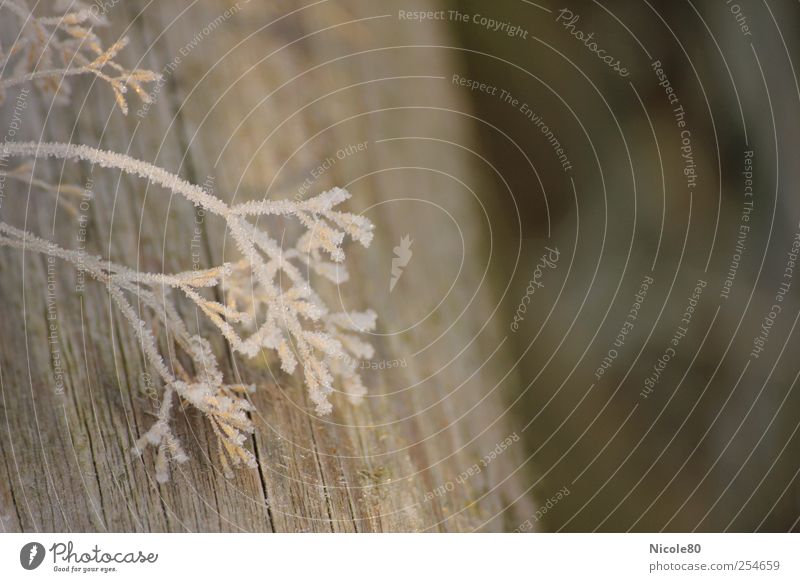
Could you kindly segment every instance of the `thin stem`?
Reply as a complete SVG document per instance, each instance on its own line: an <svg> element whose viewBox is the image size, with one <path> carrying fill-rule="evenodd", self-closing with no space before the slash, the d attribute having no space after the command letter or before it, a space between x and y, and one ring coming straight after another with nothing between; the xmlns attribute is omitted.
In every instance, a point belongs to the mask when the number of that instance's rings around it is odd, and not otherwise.
<svg viewBox="0 0 800 582"><path fill-rule="evenodd" d="M52 69L30 73L16 77L0 80L0 88L5 89L27 82L34 81L41 78L52 77L64 77L96 72L87 67L81 67L72 69Z"/></svg>
<svg viewBox="0 0 800 582"><path fill-rule="evenodd" d="M87 146L53 142L9 142L0 146L0 158L10 156L52 157L65 160L82 160L108 168L117 169L149 180L183 196L192 203L220 216L227 217L230 213L230 207L198 186L194 185L174 174L152 164L124 155Z"/></svg>

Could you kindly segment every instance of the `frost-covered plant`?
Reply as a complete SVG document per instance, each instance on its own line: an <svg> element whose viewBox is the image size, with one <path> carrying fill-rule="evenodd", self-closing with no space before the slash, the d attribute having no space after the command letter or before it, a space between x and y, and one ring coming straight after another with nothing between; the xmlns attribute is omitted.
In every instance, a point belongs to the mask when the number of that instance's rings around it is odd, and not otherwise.
<svg viewBox="0 0 800 582"><path fill-rule="evenodd" d="M209 419L219 442L219 455L226 474L230 473L229 466L243 462L251 467L255 461L251 453L244 448L245 434L253 432L253 424L246 414L251 408L250 402L240 396L253 387L225 384L210 346L204 338L189 333L169 297L169 288L194 289L216 285L223 268L180 274L174 276L143 274L76 251L63 249L30 233L0 222L0 245L60 258L89 273L93 278L107 286L111 297L139 340L148 359L164 382L165 386L157 421L136 444L137 453L148 444L157 446L156 477L162 482L168 479L168 457L183 463L187 457L168 424L174 394L204 412ZM133 308L128 296L134 296L153 321L154 326L159 325L168 332L176 347L190 358L195 374L194 378L181 364L178 358L170 358L169 368L164 362L153 333L140 313Z"/></svg>
<svg viewBox="0 0 800 582"><path fill-rule="evenodd" d="M102 43L94 31L94 27L108 25L104 17L79 0L58 0L54 6L55 16L34 16L26 0L3 0L0 4L0 14L6 11L15 17L20 32L11 47L0 47L0 71L12 71L0 78L0 105L3 100L6 89L24 83L33 82L39 89L53 94L59 104L68 102L70 91L69 77L77 75L93 75L109 85L121 110L127 115L128 107L125 96L130 88L147 104L152 100L142 85L158 80L158 74L148 70L128 70L113 60L128 43L127 37L120 39L107 48L103 48Z"/></svg>
<svg viewBox="0 0 800 582"><path fill-rule="evenodd" d="M181 318L173 296L179 293L195 304L222 333L234 351L252 357L266 349L275 352L283 370L290 375L299 366L318 414L330 413L334 379L339 376L343 392L354 402L359 402L366 389L351 362L372 357L374 349L358 334L375 328L375 312L332 313L311 286L312 272L337 284L347 281L342 244L347 236L368 247L372 238L372 225L366 218L335 210L350 194L337 188L304 201L257 201L231 206L171 172L127 156L80 145L58 143L8 142L0 145L0 161L12 157L50 157L72 161L83 161L139 176L180 195L196 206L223 218L242 256L240 261L200 271L170 274L141 273L81 251L67 249L0 221L0 245L40 253L66 261L107 287L110 297L133 330L149 363L165 385L156 423L134 444L137 454L148 446L156 447L156 477L161 483L169 479L169 459L184 463L188 458L169 423L175 397L205 414L217 438L220 462L227 477L235 465L255 466L255 459L245 446L247 435L255 430L249 414L254 410L246 395L255 387L226 383L208 340L190 332ZM105 19L79 0L57 0L54 7L59 16L34 16L25 0L0 1L0 12L12 12L20 34L7 51L0 47L0 70L13 72L0 78L0 104L6 89L29 81L64 103L69 97L68 77L85 74L94 75L111 86L120 110L127 112L125 95L130 87L147 103L151 99L141 85L159 78L150 71L125 69L113 60L128 41L123 38L104 50L92 27L106 24ZM62 184L55 186L34 177L32 164L25 162L0 174L49 192L72 214L76 214L72 201L85 194L80 187ZM282 245L257 224L265 216L295 217L305 229L291 246ZM222 302L207 298L209 288L215 289Z"/></svg>
<svg viewBox="0 0 800 582"><path fill-rule="evenodd" d="M138 453L147 445L157 446L156 475L159 482L168 480L168 459L184 462L187 457L169 425L173 396L205 413L218 439L220 461L227 476L231 467L241 463L253 467L255 458L244 446L246 436L255 429L247 414L253 409L245 394L254 387L225 383L208 340L188 332L169 293L177 290L196 305L222 333L234 351L252 357L264 349L275 351L284 371L291 374L299 366L318 414L330 413L334 376L340 376L343 391L356 403L366 390L350 361L373 357L373 348L358 335L375 327L376 314L371 310L359 313L331 312L311 285L310 276L312 272L338 284L347 279L342 244L347 236L367 247L372 239L372 224L364 217L334 209L351 195L338 187L307 200L264 200L231 205L162 168L127 156L82 145L26 142L0 145L0 157L53 157L63 160L86 161L101 167L117 169L146 179L188 199L192 204L224 219L243 259L208 270L173 275L140 273L78 251L68 250L0 221L0 245L49 254L70 262L107 286L111 297L134 331L145 354L166 387L157 421L135 444ZM266 216L295 217L305 229L292 246L285 248L253 221ZM191 360L191 370L184 368L174 356L167 365L147 320L167 331L174 345ZM203 297L202 289L216 286L224 298L223 303ZM129 298L137 297L147 314L135 311Z"/></svg>

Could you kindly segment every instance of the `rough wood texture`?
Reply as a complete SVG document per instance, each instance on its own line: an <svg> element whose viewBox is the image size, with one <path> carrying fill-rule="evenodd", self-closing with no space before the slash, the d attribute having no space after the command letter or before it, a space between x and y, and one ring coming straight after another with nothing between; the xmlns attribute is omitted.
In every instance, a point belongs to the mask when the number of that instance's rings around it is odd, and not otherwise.
<svg viewBox="0 0 800 582"><path fill-rule="evenodd" d="M372 395L358 408L337 397L332 417L314 418L299 379L280 374L272 361L227 358L225 373L256 383L257 431L252 443L261 469L237 471L234 480L224 479L215 458L211 431L199 413L177 413L176 424L192 459L174 469L172 482L160 486L153 478L152 458L138 459L129 452L133 441L152 423L153 405L143 391L146 366L139 347L98 284L89 281L83 294L75 292L75 271L61 262L49 270L46 256L0 251L0 525L4 531L446 531L513 529L532 512L523 492L522 451L512 446L477 475L428 501L425 494L452 481L512 432L498 384L510 366L500 346L505 323L491 318L495 303L484 276L487 232L480 206L463 185L435 171L393 169L403 167L450 168L462 181L475 158L462 148L424 140L375 141L380 139L423 136L468 145L465 117L425 107L467 109L447 80L400 77L453 75L452 53L426 49L369 49L399 45L448 44L447 31L436 24L399 25L394 4L326 2L275 21L298 7L292 2L247 3L219 21L229 3L203 1L123 2L111 8L112 28L102 33L106 41L124 33L132 39L120 60L155 70L175 62L153 106L141 115L134 96L128 118L112 109L109 88L83 80L68 107L50 109L46 99L32 92L24 116L25 138L84 143L131 154L170 169L197 183L208 182L223 200L291 196L320 162L346 146L367 141L366 150L339 160L311 186L314 193L337 183L351 188L351 208L366 210L378 227L371 249L350 248L351 282L345 286L345 306L377 310L385 336L377 337L378 359L406 359L407 366L364 373ZM39 161L37 174L83 184L91 179L95 196L88 208L88 250L142 270L172 272L191 268L194 230L199 227L203 267L220 261L226 247L223 225L199 219L191 205L145 183L89 166ZM76 249L79 224L40 193L9 184L2 208L3 219ZM393 248L405 232L416 238L415 254L401 285L390 297L387 289ZM57 343L48 344L48 282L55 286ZM401 200L421 198L447 209L461 229L465 244L445 233L450 220L430 204ZM64 367L64 393L56 394L50 346L58 348ZM421 323L409 331L393 334L419 319ZM8 120L11 94L2 114ZM218 355L227 352L217 337ZM393 18L362 19L393 13Z"/></svg>

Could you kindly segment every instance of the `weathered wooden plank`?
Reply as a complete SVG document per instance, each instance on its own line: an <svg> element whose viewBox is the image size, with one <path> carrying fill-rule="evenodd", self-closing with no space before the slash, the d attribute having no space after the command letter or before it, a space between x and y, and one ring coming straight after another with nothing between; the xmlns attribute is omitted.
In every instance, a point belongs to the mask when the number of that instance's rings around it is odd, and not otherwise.
<svg viewBox="0 0 800 582"><path fill-rule="evenodd" d="M0 516L4 530L103 531L454 531L513 527L530 514L529 502L520 496L519 451L511 447L477 476L430 500L430 491L451 482L511 433L498 383L508 369L499 322L492 319L492 294L483 280L481 209L459 183L433 171L391 169L410 166L448 168L463 181L471 154L420 140L378 141L424 135L461 144L471 141L460 117L441 113L441 108L467 109L445 81L409 77L449 75L452 54L422 49L367 51L379 37L383 46L438 43L445 31L434 23L404 27L381 17L396 7L331 1L268 24L295 9L294 3L247 4L220 20L229 5L216 2L140 2L115 5L107 38L124 32L132 38L124 58L155 70L176 62L152 106L142 111L134 100L127 120L111 109L106 86L93 86L83 106L84 81L71 106L50 111L32 94L24 126L34 139L71 140L123 152L156 163L198 183L208 182L225 201L294 195L311 170L342 148L367 142L363 150L339 160L314 183L309 193L344 184L354 193L351 207L366 211L377 225L377 237L370 250L352 249L345 304L349 308L374 307L383 323L375 340L380 360L406 360L408 366L365 372L371 396L357 408L337 397L332 417L315 418L299 379L279 374L273 361L227 359L224 372L257 384L254 446L260 469L237 471L233 480L224 479L215 456L213 437L204 419L192 412L176 414L176 424L193 460L174 468L172 482L156 484L151 459L132 456L131 443L150 425L155 408L145 393L147 366L133 335L111 307L104 288L90 282L83 293L75 293L75 274L60 264L49 273L57 312L57 345L63 364L64 394L56 394L48 332L48 258L1 250L0 374L2 378L0 458ZM63 178L91 186L95 196L88 207L88 251L148 271L191 270L195 227L199 227L203 265L215 264L234 250L221 225L209 219L200 225L194 208L154 187L110 172L68 165ZM2 216L73 249L77 245L77 224L38 193L15 186L6 198ZM396 296L386 292L393 248L408 231L415 235L418 249ZM440 235L447 218L429 210L437 205L449 210L465 241ZM59 179L58 163L38 162L53 179ZM433 305L431 316L408 332L392 333L422 318ZM464 254L465 261L448 295L451 272ZM221 338L215 344L219 354L226 353Z"/></svg>

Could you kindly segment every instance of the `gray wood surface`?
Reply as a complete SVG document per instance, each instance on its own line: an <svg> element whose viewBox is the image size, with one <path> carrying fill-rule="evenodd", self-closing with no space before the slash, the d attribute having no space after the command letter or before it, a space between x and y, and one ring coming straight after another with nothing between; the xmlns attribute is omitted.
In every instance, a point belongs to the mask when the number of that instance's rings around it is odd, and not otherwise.
<svg viewBox="0 0 800 582"><path fill-rule="evenodd" d="M354 195L349 208L366 210L377 226L371 249L349 248L350 281L344 288L345 304L354 309L375 308L384 336L376 338L377 359L406 359L407 367L364 372L371 396L359 407L337 397L332 417L315 418L299 377L286 377L267 359L222 358L226 374L256 384L256 433L249 446L258 457L259 470L238 469L233 479L225 479L214 454L213 433L197 411L176 412L175 423L192 460L174 468L171 483L156 484L150 454L139 460L129 449L152 422L154 408L144 391L146 364L135 339L110 303L105 288L91 281L77 294L75 270L41 256L0 249L0 530L7 531L453 531L513 529L532 513L521 446L512 446L476 475L459 484L454 480L513 432L502 393L514 377L497 386L511 366L501 346L507 323L491 316L496 300L484 277L487 232L480 206L462 185L436 171L392 169L402 167L446 168L463 181L477 160L468 150L444 143L470 144L466 117L444 110L469 111L466 104L447 79L407 78L422 75L448 77L457 70L454 54L446 50L373 48L407 45L450 44L446 29L437 23L401 25L395 4L326 2L275 21L300 6L289 2L251 2L220 22L228 2L164 2L120 2L109 11L112 28L101 32L106 43L124 32L132 39L119 61L159 71L181 57L147 112L132 95L127 119L114 109L108 87L82 79L69 106L49 108L48 100L32 92L24 117L25 138L76 142L119 151L163 166L198 184L211 179L216 195L228 201L291 196L319 162L347 145L368 142L365 150L339 161L314 182L312 193L334 185L348 186ZM190 203L120 173L51 161L37 162L37 176L93 186L94 198L88 206L88 251L146 271L190 270L196 214ZM77 249L79 224L40 192L9 183L1 209L2 219ZM209 219L201 225L203 267L235 256L221 224ZM414 257L395 292L387 290L393 248L407 231L417 237ZM464 235L464 243L443 234L444 215L403 198L425 199L447 208ZM48 343L48 282L55 286L57 342ZM64 367L64 394L56 393L52 356L57 348ZM206 328L220 356L227 353L223 340ZM463 268L449 294L450 278L464 256ZM449 483L453 489L430 499L430 492ZM384 139L423 136L445 141L408 139L379 142ZM3 110L4 126L10 114L11 93ZM421 317L444 296L444 301L428 318ZM419 321L409 332L391 333Z"/></svg>

